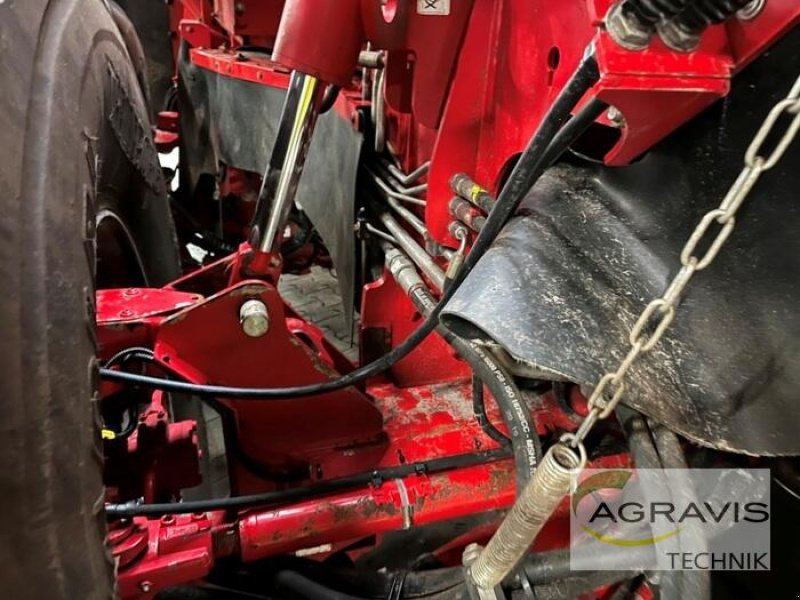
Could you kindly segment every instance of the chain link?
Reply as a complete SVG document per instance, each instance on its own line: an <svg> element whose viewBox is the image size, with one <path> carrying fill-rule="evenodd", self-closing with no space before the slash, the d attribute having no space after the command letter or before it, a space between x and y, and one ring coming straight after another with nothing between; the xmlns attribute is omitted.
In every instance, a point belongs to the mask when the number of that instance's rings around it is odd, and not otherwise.
<svg viewBox="0 0 800 600"><path fill-rule="evenodd" d="M681 268L672 279L662 297L652 300L644 309L629 333L630 349L615 371L606 372L599 380L588 400L589 411L575 433L565 434L560 441L585 454L583 441L598 421L611 415L625 392L625 376L641 355L652 350L672 324L682 294L696 272L703 270L711 264L734 229L738 210L761 175L778 163L800 129L800 77L798 77L787 97L776 104L770 111L753 138L744 156L744 167L719 206L703 216L690 236L680 254ZM793 116L776 145L768 156L761 155L763 145L782 115ZM695 255L701 242L705 242L706 250L702 257Z"/></svg>

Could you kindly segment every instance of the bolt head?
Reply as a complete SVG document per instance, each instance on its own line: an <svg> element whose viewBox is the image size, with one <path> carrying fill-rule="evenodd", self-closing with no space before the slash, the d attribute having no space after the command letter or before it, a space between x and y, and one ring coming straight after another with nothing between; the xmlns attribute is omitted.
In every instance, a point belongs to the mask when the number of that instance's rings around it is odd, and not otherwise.
<svg viewBox="0 0 800 600"><path fill-rule="evenodd" d="M634 51L643 50L649 46L653 32L651 28L642 23L637 19L631 18L622 13L622 2L619 2L610 9L605 19L606 30L614 41L620 46L626 49Z"/></svg>
<svg viewBox="0 0 800 600"><path fill-rule="evenodd" d="M752 20L762 12L766 4L766 0L752 0L736 13L737 18L742 21Z"/></svg>
<svg viewBox="0 0 800 600"><path fill-rule="evenodd" d="M257 338L266 334L269 328L269 317L266 305L261 300L251 299L243 303L240 309L240 324L244 333L250 337Z"/></svg>
<svg viewBox="0 0 800 600"><path fill-rule="evenodd" d="M152 589L152 583L148 581L141 581L139 585L140 590L145 593L149 593Z"/></svg>
<svg viewBox="0 0 800 600"><path fill-rule="evenodd" d="M696 34L686 32L682 29L672 20L660 22L657 28L658 33L665 45L678 52L690 52L696 49L700 40L700 36Z"/></svg>
<svg viewBox="0 0 800 600"><path fill-rule="evenodd" d="M611 123L618 127L622 126L624 123L624 118L620 110L614 106L610 106L607 112L607 117Z"/></svg>

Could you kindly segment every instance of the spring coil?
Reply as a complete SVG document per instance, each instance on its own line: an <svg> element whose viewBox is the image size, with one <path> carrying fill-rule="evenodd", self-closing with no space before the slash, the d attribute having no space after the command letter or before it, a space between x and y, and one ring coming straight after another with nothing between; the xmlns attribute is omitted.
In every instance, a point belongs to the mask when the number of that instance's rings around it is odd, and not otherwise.
<svg viewBox="0 0 800 600"><path fill-rule="evenodd" d="M696 0L687 4L686 8L674 17L673 21L675 25L688 34L699 34L709 26L721 23L748 4L750 0Z"/></svg>
<svg viewBox="0 0 800 600"><path fill-rule="evenodd" d="M663 19L669 19L681 13L687 6L689 0L625 0L621 6L621 12L625 17L638 19L643 25L654 27L657 23Z"/></svg>
<svg viewBox="0 0 800 600"><path fill-rule="evenodd" d="M531 479L486 547L469 567L470 579L479 588L489 590L500 584L527 551L544 524L558 505L568 492L576 469L580 467L582 462L578 455L563 443L557 443L548 450Z"/></svg>

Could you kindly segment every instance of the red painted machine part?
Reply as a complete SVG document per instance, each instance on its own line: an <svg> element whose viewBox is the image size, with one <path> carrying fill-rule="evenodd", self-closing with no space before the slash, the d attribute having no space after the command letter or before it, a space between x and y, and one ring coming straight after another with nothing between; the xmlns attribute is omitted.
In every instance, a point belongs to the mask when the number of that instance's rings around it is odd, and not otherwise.
<svg viewBox="0 0 800 600"><path fill-rule="evenodd" d="M359 53L365 41L361 23L361 8L359 0L286 0L273 52L274 60L292 69L317 77L323 81L343 87L350 85L357 62Z"/></svg>
<svg viewBox="0 0 800 600"><path fill-rule="evenodd" d="M389 275L363 287L360 334L361 363L368 362L403 342L421 323L422 317L405 294ZM464 362L457 359L454 350L435 332L410 354L392 367L388 373L392 381L401 387L461 380L469 377L470 370Z"/></svg>
<svg viewBox="0 0 800 600"><path fill-rule="evenodd" d="M416 526L509 507L514 501L514 475L511 460L461 469L433 476L415 475L374 486L272 509L252 510L241 514L235 526L228 525L223 511L198 515L179 515L153 519L135 518L134 532L150 540L145 554L130 567L121 569L118 576L122 598L126 600L149 598L165 586L200 578L208 573L218 559L234 555L247 562L345 541L355 541L384 532L400 530L410 524ZM533 546L539 551L561 547L569 535L569 500L565 497ZM623 454L602 457L590 463L592 468L610 468L630 466L629 456ZM487 539L492 533L491 528L472 531L469 539ZM443 558L448 557L449 545L436 553ZM399 485L404 487L408 503L403 500ZM164 570L171 559L172 570Z"/></svg>
<svg viewBox="0 0 800 600"><path fill-rule="evenodd" d="M402 484L390 480L379 487L313 500L288 507L258 513L240 518L239 529L242 559L247 562L336 541L362 538L378 533L403 529L411 525L415 526L508 507L514 500L514 480L513 465L508 461L494 465L481 466L430 476L414 476L404 479ZM404 486L411 504L405 506L399 484Z"/></svg>
<svg viewBox="0 0 800 600"><path fill-rule="evenodd" d="M413 1L383 6L370 0L341 2L305 3L293 0L287 7L275 58L290 66L342 83L350 83L355 68L356 44L369 39L375 48L388 50L386 72L387 131L389 140L407 171L431 158L426 222L435 240L456 246L448 231L449 178L456 172L468 172L479 183L496 193L509 168L582 55L610 5L610 0L593 0L553 3L532 3L525 0L470 0L451 4L451 14L443 18L417 14ZM603 77L592 93L616 107L624 120L617 126L621 137L604 158L609 165L625 165L727 92L732 75L800 19L800 5L793 0L771 0L760 16L748 22L734 20L706 31L697 52L680 53L669 50L656 38L649 49L637 53L620 48L601 32L595 45ZM207 19L203 27L213 29L203 11L194 6L184 12L196 21L181 23L181 33L193 46L215 50L218 73L267 84L285 84L262 70L256 70L214 40L225 33L224 28L198 33L197 20ZM194 51L191 60L209 69L209 57ZM278 2L264 3L263 10L272 14ZM251 18L259 5L247 5ZM324 8L335 5L337 10L329 16ZM194 5L200 0L182 0L183 4Z"/></svg>

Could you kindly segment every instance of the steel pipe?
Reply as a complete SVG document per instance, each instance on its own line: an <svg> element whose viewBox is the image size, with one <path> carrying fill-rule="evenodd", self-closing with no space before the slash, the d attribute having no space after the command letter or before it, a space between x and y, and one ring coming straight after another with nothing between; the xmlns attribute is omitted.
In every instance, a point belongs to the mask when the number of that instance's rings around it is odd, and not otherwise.
<svg viewBox="0 0 800 600"><path fill-rule="evenodd" d="M430 160L422 164L409 174L404 173L400 168L386 160L381 160L382 163L389 172L401 185L406 187L413 184L427 174L430 168Z"/></svg>
<svg viewBox="0 0 800 600"><path fill-rule="evenodd" d="M404 193L395 190L388 184L377 174L367 167L367 171L374 183L379 187L386 197L396 200L400 200L408 203L420 206L425 206L426 202L423 200L414 196Z"/></svg>
<svg viewBox="0 0 800 600"><path fill-rule="evenodd" d="M387 212L383 212L379 217L384 226L394 238L396 242L419 268L439 291L444 290L445 278L445 273L435 262L429 253L413 239L410 235L399 223L396 219Z"/></svg>

